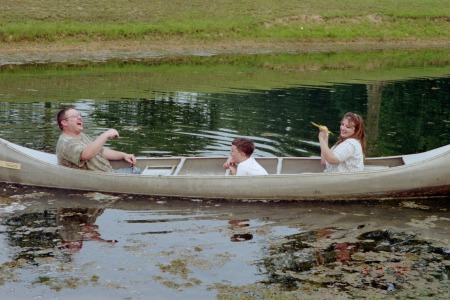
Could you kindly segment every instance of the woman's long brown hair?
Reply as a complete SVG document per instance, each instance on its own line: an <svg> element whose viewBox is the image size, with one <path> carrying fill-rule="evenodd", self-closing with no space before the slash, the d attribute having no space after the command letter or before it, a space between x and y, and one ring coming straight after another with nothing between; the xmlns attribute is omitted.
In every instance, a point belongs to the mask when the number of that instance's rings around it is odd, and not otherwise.
<svg viewBox="0 0 450 300"><path fill-rule="evenodd" d="M352 123L355 128L354 134L353 135L348 137L348 138L344 138L340 136L336 144L337 145L349 138L352 138L359 140L361 144L364 156L365 158L366 152L366 143L365 130L365 126L362 117L354 113L350 112L349 112L344 115L343 119L347 119Z"/></svg>

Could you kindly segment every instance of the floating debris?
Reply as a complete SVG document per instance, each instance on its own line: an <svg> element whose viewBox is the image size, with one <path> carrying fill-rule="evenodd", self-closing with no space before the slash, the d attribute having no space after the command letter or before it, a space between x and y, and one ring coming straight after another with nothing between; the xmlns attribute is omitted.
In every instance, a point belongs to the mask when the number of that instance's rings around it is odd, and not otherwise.
<svg viewBox="0 0 450 300"><path fill-rule="evenodd" d="M318 289L323 288L334 288L340 291L344 291L349 295L358 295L354 290L364 290L366 295L376 295L378 291L383 290L391 293L405 291L405 281L409 284L409 291L416 284L426 289L428 285L423 285L423 274L434 274L433 278L428 276L426 280L429 285L436 280L435 285L448 278L449 269L448 262L448 248L433 247L429 242L419 239L413 234L388 230L380 230L368 231L351 238L345 236L337 241L331 237L332 230L328 228L319 230L300 233L287 237L287 241L278 245L271 245L269 255L259 262L260 269L266 273L267 279L266 284L278 285L289 291L310 288Z"/></svg>
<svg viewBox="0 0 450 300"><path fill-rule="evenodd" d="M416 208L420 209L429 210L430 208L429 206L417 204L415 202L409 201L404 201L400 203L401 208L402 207L409 208Z"/></svg>
<svg viewBox="0 0 450 300"><path fill-rule="evenodd" d="M10 196L11 198L16 199L38 199L51 194L44 192L34 192L30 194L16 195Z"/></svg>
<svg viewBox="0 0 450 300"><path fill-rule="evenodd" d="M0 207L0 213L12 213L16 211L21 211L26 209L26 206L17 202L14 202L4 207Z"/></svg>
<svg viewBox="0 0 450 300"><path fill-rule="evenodd" d="M106 194L101 193L97 192L91 192L93 193L88 193L84 194L84 196L92 200L98 201L100 202L111 201L115 201L120 199L120 197L118 196Z"/></svg>

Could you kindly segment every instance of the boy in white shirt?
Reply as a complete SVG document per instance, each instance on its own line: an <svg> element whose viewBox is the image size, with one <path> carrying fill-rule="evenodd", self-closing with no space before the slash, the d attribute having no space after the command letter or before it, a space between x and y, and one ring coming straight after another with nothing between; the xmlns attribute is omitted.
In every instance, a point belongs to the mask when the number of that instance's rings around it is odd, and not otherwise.
<svg viewBox="0 0 450 300"><path fill-rule="evenodd" d="M268 175L267 171L253 158L251 156L255 148L254 143L252 140L245 138L237 138L233 140L229 158L223 166L226 169L230 169L230 173L233 175L243 176L248 175Z"/></svg>

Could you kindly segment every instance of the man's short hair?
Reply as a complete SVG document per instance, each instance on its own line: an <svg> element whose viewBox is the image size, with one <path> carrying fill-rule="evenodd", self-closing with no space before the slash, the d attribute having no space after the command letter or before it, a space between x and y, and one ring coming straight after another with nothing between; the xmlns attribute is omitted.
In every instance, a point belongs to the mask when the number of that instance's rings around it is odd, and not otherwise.
<svg viewBox="0 0 450 300"><path fill-rule="evenodd" d="M61 123L62 120L65 119L65 115L67 111L71 109L75 109L75 107L73 106L67 106L59 111L57 115L57 123L60 129L63 130L63 127Z"/></svg>

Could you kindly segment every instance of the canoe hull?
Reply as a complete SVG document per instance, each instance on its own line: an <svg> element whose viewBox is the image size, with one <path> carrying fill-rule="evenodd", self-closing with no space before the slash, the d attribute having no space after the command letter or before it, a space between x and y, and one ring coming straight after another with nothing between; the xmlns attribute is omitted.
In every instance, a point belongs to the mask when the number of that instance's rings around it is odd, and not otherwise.
<svg viewBox="0 0 450 300"><path fill-rule="evenodd" d="M254 200L341 200L410 198L448 196L450 192L450 151L443 151L438 155L420 162L364 172L327 174L320 172L305 172L297 174L270 174L266 176L228 176L223 172L219 174L151 175L133 175L105 173L72 169L41 161L37 158L19 151L8 142L0 139L0 160L11 166L0 166L0 182L73 190L91 191L173 197L211 199ZM196 158L190 163L206 166L210 163L220 167L227 158L203 158ZM305 164L310 164L310 168L321 168L319 158L303 159ZM143 167L150 163L151 159L143 159L139 162ZM164 158L159 158L158 163L165 163Z"/></svg>

